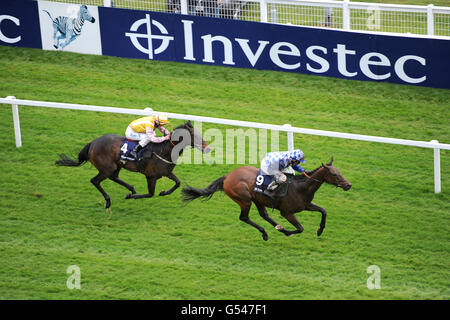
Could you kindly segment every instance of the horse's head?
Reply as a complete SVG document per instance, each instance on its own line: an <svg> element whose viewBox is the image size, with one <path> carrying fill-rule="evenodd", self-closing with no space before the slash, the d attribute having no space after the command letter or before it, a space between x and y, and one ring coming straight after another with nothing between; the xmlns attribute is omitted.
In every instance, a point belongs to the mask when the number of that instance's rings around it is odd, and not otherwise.
<svg viewBox="0 0 450 320"><path fill-rule="evenodd" d="M325 170L326 172L324 178L325 182L334 186L342 188L344 191L348 191L351 187L352 185L340 172L337 168L332 165L333 161L333 156L328 164L322 164L322 166Z"/></svg>
<svg viewBox="0 0 450 320"><path fill-rule="evenodd" d="M193 126L190 120L178 127L174 131L173 137L183 141L184 139L186 147L188 145L201 151L204 153L208 153L212 150L205 141L201 135ZM180 130L179 132L175 133L176 130Z"/></svg>
<svg viewBox="0 0 450 320"><path fill-rule="evenodd" d="M89 22L93 23L95 22L95 18L93 17L89 11L87 6L85 5L81 5L79 13L79 16L85 20L89 21Z"/></svg>

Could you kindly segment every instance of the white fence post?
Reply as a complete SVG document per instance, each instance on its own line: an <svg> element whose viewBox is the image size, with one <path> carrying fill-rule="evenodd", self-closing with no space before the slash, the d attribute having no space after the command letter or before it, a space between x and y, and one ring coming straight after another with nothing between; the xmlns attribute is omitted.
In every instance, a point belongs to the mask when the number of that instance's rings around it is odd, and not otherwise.
<svg viewBox="0 0 450 320"><path fill-rule="evenodd" d="M288 131L287 134L287 139L288 149L289 151L293 151L294 149L294 144L293 133L292 131ZM291 128L292 126L289 124L284 124L284 128L285 127Z"/></svg>
<svg viewBox="0 0 450 320"><path fill-rule="evenodd" d="M438 148L434 148L434 179L435 189L435 193L440 193L441 191L441 186L440 167L440 149ZM436 140L432 140L431 143L438 143L438 141Z"/></svg>
<svg viewBox="0 0 450 320"><path fill-rule="evenodd" d="M111 7L112 6L111 3L113 1L109 0L104 0L103 3L104 3L104 7Z"/></svg>
<svg viewBox="0 0 450 320"><path fill-rule="evenodd" d="M433 9L434 5L433 4L429 4L427 7L427 34L430 35L434 35L434 20Z"/></svg>
<svg viewBox="0 0 450 320"><path fill-rule="evenodd" d="M267 23L268 21L267 0L260 0L260 21L263 22Z"/></svg>
<svg viewBox="0 0 450 320"><path fill-rule="evenodd" d="M275 4L272 3L271 5L270 14L270 22L273 23L278 23L277 11L276 8Z"/></svg>
<svg viewBox="0 0 450 320"><path fill-rule="evenodd" d="M188 1L186 0L181 0L180 6L181 12L181 14L183 14L187 15L188 13Z"/></svg>
<svg viewBox="0 0 450 320"><path fill-rule="evenodd" d="M344 0L343 5L343 29L346 30L351 30L350 17L349 0Z"/></svg>
<svg viewBox="0 0 450 320"><path fill-rule="evenodd" d="M12 110L14 126L15 138L16 143L16 147L18 148L22 146L21 134L20 123L18 108L18 105L16 104L12 104ZM7 99L15 99L15 97L13 96L8 96Z"/></svg>

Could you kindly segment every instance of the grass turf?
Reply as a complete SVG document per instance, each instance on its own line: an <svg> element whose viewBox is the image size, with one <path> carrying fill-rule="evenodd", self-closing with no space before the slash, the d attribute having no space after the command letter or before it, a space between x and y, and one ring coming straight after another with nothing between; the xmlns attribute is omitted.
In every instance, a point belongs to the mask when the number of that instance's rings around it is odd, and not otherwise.
<svg viewBox="0 0 450 320"><path fill-rule="evenodd" d="M302 149L307 157L306 169L313 169L334 156L336 166L354 186L348 193L325 184L317 193L315 202L328 210L327 226L319 239L314 235L320 220L320 213L304 212L297 214L305 229L301 235L285 237L258 216L256 208L252 208L250 217L268 231L269 240L265 243L257 230L239 221L239 207L220 192L208 201L181 205L180 189L169 196L143 200L125 200L126 189L110 181L103 184L112 199L112 214L105 213L103 196L88 182L97 172L89 163L79 168L56 167L54 163L59 153L77 154L86 143L105 133L122 134L134 116L28 107L19 107L24 147L15 149L10 105L1 105L0 116L3 155L0 191L0 298L5 299L414 299L449 299L449 234L450 157L448 151L441 151L442 194L433 193L433 151L428 149L301 135L295 135L295 146ZM434 139L449 144L450 90L333 79L297 74L115 58L16 48L0 47L0 95L25 99L135 108L151 107L155 110L297 126L301 127L427 141ZM174 171L184 184L202 187L243 164L180 165ZM68 290L66 268L75 264L81 268L81 290ZM369 290L366 285L370 264L381 268L381 290ZM139 174L123 171L120 178L134 185L139 193L146 192L145 178ZM285 228L293 228L276 212L268 213ZM158 182L156 193L173 185L167 178ZM202 129L219 128L224 134L229 128L204 123ZM287 149L285 135L280 133L280 150Z"/></svg>

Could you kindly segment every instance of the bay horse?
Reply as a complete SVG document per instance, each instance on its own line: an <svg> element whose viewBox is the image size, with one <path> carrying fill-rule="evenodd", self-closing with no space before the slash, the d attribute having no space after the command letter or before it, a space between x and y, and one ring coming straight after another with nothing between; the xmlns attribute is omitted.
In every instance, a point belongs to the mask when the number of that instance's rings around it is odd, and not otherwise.
<svg viewBox="0 0 450 320"><path fill-rule="evenodd" d="M89 181L100 191L106 202L105 209L109 209L111 205L111 201L109 196L102 187L100 183L106 179L109 179L127 188L131 193L126 196L126 199L133 199L150 198L154 196L156 184L157 180L165 176L176 183L170 190L160 192L158 196L163 196L168 195L175 191L180 185L180 181L173 172L177 160L185 148L189 146L200 150L204 153L208 153L210 148L197 130L196 131L189 120L186 123L175 128L171 134L170 139L159 143L152 144L150 151L148 148L143 154L140 163L127 161L124 165L120 160L120 150L124 137L119 135L111 134L104 135L88 143L80 152L78 156L78 161L71 159L64 154L60 154L60 159L55 162L56 165L63 166L79 166L89 161L98 169L99 173ZM122 168L135 172L139 172L145 175L147 182L148 194L137 194L133 186L119 179L119 173Z"/></svg>
<svg viewBox="0 0 450 320"><path fill-rule="evenodd" d="M275 197L272 199L265 195L253 191L258 170L257 168L248 166L238 168L226 175L216 180L204 189L199 189L188 186L182 189L183 202L188 202L198 198L210 199L215 192L220 190L224 192L241 207L240 220L254 227L262 233L263 240L268 240L268 236L264 228L255 223L249 219L249 213L252 203L255 204L261 217L270 223L279 231L283 233L287 236L303 232L303 227L294 214L303 210L314 211L319 211L322 215L319 229L317 231L317 236L321 235L325 227L327 214L325 209L312 202L316 192L324 182L341 188L347 192L352 186L350 182L343 177L339 170L332 165L333 157L331 160L328 164L323 164L308 175L306 173L299 175L294 175L288 190L286 197ZM266 207L273 208L279 210L282 216L288 220L296 229L292 231L287 230L271 218L267 212Z"/></svg>

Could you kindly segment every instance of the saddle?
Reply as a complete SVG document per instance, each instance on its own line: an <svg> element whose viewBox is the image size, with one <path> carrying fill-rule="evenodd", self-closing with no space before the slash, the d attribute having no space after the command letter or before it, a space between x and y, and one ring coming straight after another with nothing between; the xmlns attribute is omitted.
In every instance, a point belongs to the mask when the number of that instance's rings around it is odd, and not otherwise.
<svg viewBox="0 0 450 320"><path fill-rule="evenodd" d="M131 152L138 143L138 141L132 140L125 138L124 137L120 150L120 160L124 162L124 163L128 161L136 162L136 159L130 155ZM152 143L150 143L138 152L138 158L143 158L145 152L146 153L149 149L151 152ZM147 160L150 157L146 157Z"/></svg>
<svg viewBox="0 0 450 320"><path fill-rule="evenodd" d="M262 194L271 198L281 198L286 196L289 188L290 183L294 176L290 174L286 174L287 179L285 183L280 184L276 189L272 191L267 189L268 185L273 181L273 177L269 175L265 175L261 173L261 169L259 169L256 177L254 189L253 190L258 193Z"/></svg>

